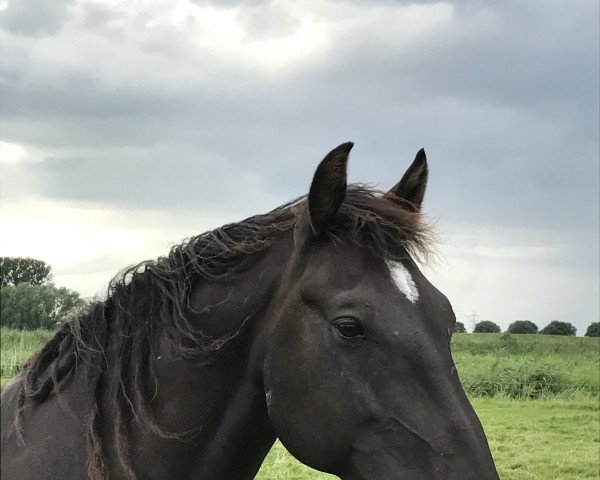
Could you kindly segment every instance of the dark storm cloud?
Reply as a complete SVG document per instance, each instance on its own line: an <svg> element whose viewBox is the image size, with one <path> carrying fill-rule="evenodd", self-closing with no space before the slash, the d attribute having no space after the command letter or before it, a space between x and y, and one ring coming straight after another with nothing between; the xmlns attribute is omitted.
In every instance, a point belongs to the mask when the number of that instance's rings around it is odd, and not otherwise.
<svg viewBox="0 0 600 480"><path fill-rule="evenodd" d="M3 106L3 139L50 151L39 164L24 164L11 168L26 169L38 179L39 192L49 196L163 208L183 208L198 201L198 179L209 187L199 191L207 202L221 195L229 202L262 209L270 207L249 199L231 185L239 185L249 176L257 179L253 187L272 194L281 202L305 192L316 163L333 146L349 139L357 142L350 169L353 180L378 182L383 189L397 181L419 147L424 146L429 154L432 173L428 205L451 220L502 225L598 230L598 149L598 5L591 1L569 4L457 2L451 24L406 49L373 36L340 36L325 59L320 57L287 75L265 76L247 66L224 64L206 54L207 69L183 70L179 85L177 69L170 74L159 71L169 82L153 81L152 67L137 81L109 82L92 67L37 65L22 60L18 42L10 42L2 78ZM237 14L249 41L275 37L298 28L296 20L283 11L265 8L253 6ZM138 61L154 65L180 55L183 62L195 62L203 54L173 32L158 32L140 41ZM109 13L97 7L87 13L87 24L108 22ZM249 2L225 2L229 8ZM110 64L110 56L97 59Z"/></svg>

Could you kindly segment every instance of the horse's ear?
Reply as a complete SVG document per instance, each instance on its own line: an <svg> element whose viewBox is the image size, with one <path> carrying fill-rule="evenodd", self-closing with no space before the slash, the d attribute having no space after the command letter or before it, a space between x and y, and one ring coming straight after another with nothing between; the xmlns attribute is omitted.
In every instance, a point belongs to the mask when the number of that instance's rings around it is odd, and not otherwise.
<svg viewBox="0 0 600 480"><path fill-rule="evenodd" d="M353 142L347 142L337 147L327 154L316 169L311 185L308 198L310 225L313 233L318 236L324 232L333 220L346 195L347 179L347 163L349 153L353 146Z"/></svg>
<svg viewBox="0 0 600 480"><path fill-rule="evenodd" d="M397 184L383 196L393 201L400 200L412 207L416 211L420 211L426 189L428 177L428 168L426 156L424 149L420 149L411 165Z"/></svg>

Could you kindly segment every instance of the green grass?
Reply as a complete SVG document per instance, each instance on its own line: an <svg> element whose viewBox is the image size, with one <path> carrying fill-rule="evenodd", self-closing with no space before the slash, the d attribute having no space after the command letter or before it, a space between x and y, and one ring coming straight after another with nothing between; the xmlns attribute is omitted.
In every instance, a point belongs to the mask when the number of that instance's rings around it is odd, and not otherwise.
<svg viewBox="0 0 600 480"><path fill-rule="evenodd" d="M500 477L505 480L596 480L600 478L599 398L590 396L578 395L569 401L559 398L528 400L517 400L509 398L473 398L472 402L484 426ZM316 472L301 464L288 453L278 441L270 452L256 478L260 480L284 480L333 479L337 477Z"/></svg>
<svg viewBox="0 0 600 480"><path fill-rule="evenodd" d="M338 479L338 477L316 471L302 464L289 454L280 442L277 440L273 447L263 462L262 466L254 480L325 480Z"/></svg>
<svg viewBox="0 0 600 480"><path fill-rule="evenodd" d="M2 327L0 330L0 377L5 381L18 373L20 369L27 359L53 336L55 332L47 330L41 330L23 331Z"/></svg>
<svg viewBox="0 0 600 480"><path fill-rule="evenodd" d="M561 396L568 399L578 393L600 396L600 371L599 366L600 338L564 337L541 335L479 334L455 334L452 341L453 354L462 383L468 394L476 397L501 395L510 397L531 399L548 396ZM52 336L53 332L44 330L24 331L2 328L0 332L2 344L1 354L0 377L10 377L16 374L28 357Z"/></svg>
<svg viewBox="0 0 600 480"><path fill-rule="evenodd" d="M501 478L505 480L557 480L600 479L600 406L598 397L578 395L574 399L568 400L556 398L527 401L497 398L474 398L472 402L481 420L489 440L490 446Z"/></svg>
<svg viewBox="0 0 600 480"><path fill-rule="evenodd" d="M494 396L498 394L515 398L537 398L549 395L558 395L568 398L579 392L596 396L600 395L600 339L583 337L566 337L541 335L487 334L454 334L452 342L453 355L463 386L470 396Z"/></svg>
<svg viewBox="0 0 600 480"><path fill-rule="evenodd" d="M600 479L600 362L600 342L599 338L559 337L539 335L470 334L456 334L453 338L453 354L461 379L484 426L502 480L557 480ZM2 344L0 373L2 382L14 375L30 355L52 336L54 332L44 331L23 332L2 328L0 332ZM260 480L321 480L338 478L311 470L291 457L280 443L276 443L264 462L256 478Z"/></svg>

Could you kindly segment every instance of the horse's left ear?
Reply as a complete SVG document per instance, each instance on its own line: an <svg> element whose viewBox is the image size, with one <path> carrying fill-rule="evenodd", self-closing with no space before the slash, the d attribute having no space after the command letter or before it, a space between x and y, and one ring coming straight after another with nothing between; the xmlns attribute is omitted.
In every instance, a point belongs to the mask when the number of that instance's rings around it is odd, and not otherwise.
<svg viewBox="0 0 600 480"><path fill-rule="evenodd" d="M309 192L308 201L310 224L313 234L317 236L321 235L331 223L346 195L347 179L347 164L349 153L353 146L353 142L347 142L337 147L327 154L316 169Z"/></svg>
<svg viewBox="0 0 600 480"><path fill-rule="evenodd" d="M399 183L397 184L383 196L392 200L403 200L416 211L420 211L426 189L428 177L428 168L426 156L424 149L418 151L413 162L403 176Z"/></svg>

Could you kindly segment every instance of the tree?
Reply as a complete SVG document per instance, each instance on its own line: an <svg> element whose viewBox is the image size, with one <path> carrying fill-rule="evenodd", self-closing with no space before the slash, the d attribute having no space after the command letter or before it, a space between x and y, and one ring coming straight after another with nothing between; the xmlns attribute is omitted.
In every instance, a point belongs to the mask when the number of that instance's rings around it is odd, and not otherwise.
<svg viewBox="0 0 600 480"><path fill-rule="evenodd" d="M510 333L519 334L533 334L538 333L538 328L536 324L530 321L526 320L519 320L510 324L507 331Z"/></svg>
<svg viewBox="0 0 600 480"><path fill-rule="evenodd" d="M557 321L553 321L545 327L539 332L542 334L553 335L576 336L576 328L570 323Z"/></svg>
<svg viewBox="0 0 600 480"><path fill-rule="evenodd" d="M41 285L51 280L51 267L43 261L27 257L0 257L0 287L13 286L25 283L33 285Z"/></svg>
<svg viewBox="0 0 600 480"><path fill-rule="evenodd" d="M600 337L600 322L594 322L589 325L585 334L585 336L590 337Z"/></svg>
<svg viewBox="0 0 600 480"><path fill-rule="evenodd" d="M500 327L496 323L489 321L485 320L477 323L474 328L473 333L500 333L501 331Z"/></svg>
<svg viewBox="0 0 600 480"><path fill-rule="evenodd" d="M461 322L456 321L454 328L454 333L466 333L466 329L464 324Z"/></svg>
<svg viewBox="0 0 600 480"><path fill-rule="evenodd" d="M85 302L78 293L63 287L57 288L53 284L37 285L26 283L21 283L13 286L11 285L0 288L0 317L1 325L13 328L30 330L39 328L52 329L66 317L84 306Z"/></svg>

